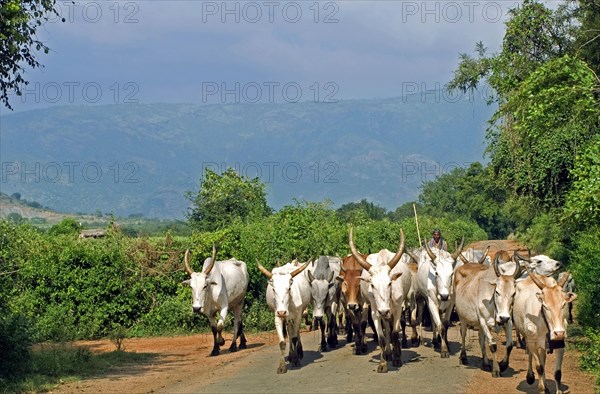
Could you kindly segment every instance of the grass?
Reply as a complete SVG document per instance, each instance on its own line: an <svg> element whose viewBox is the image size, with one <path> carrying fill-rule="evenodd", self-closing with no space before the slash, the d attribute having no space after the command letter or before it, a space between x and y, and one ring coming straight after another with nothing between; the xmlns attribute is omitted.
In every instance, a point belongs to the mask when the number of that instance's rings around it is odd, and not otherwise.
<svg viewBox="0 0 600 394"><path fill-rule="evenodd" d="M119 350L96 354L84 347L79 347L63 343L42 345L32 351L28 371L20 376L9 379L0 379L0 393L43 392L52 390L63 383L80 380L84 377L109 373L124 365L139 364L147 363L156 358L158 354L148 353L136 353Z"/></svg>

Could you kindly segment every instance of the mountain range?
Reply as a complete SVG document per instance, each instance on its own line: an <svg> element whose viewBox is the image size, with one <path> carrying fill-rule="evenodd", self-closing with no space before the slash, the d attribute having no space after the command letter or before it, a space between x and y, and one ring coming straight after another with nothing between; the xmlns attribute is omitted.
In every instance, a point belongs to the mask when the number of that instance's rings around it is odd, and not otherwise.
<svg viewBox="0 0 600 394"><path fill-rule="evenodd" d="M304 102L300 103L232 104L199 105L187 104L125 104L94 106L60 106L1 115L0 120L1 191L9 195L17 192L27 199L63 212L112 212L117 215L142 214L147 217L183 218L190 202L184 197L185 191L198 190L203 172L207 167L219 172L231 167L249 178L259 177L266 185L269 205L276 209L299 200L319 201L330 199L337 206L365 198L389 209L394 209L403 203L417 198L421 184L455 168L483 159L486 123L493 110L482 101L424 100L418 95L385 99L347 100L330 103Z"/></svg>

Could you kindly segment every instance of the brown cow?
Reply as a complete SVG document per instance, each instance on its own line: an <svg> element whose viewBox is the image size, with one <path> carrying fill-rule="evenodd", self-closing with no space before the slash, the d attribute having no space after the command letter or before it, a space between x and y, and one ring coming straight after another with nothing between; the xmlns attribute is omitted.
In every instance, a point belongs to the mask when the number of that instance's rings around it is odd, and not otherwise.
<svg viewBox="0 0 600 394"><path fill-rule="evenodd" d="M360 291L360 277L363 269L354 256L351 254L343 258L342 267L338 280L341 282L340 287L341 287L340 300L345 311L346 319L347 342L351 342L354 336L355 346L353 350L354 354L366 353L367 349L365 334L367 323L368 308L366 304L366 300L364 300ZM362 256L365 260L369 254L363 254Z"/></svg>

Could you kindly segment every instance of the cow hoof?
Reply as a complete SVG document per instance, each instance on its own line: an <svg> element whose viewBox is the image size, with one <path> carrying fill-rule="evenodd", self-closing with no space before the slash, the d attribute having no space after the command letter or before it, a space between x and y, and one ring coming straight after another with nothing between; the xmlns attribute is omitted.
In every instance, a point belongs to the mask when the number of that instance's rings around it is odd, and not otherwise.
<svg viewBox="0 0 600 394"><path fill-rule="evenodd" d="M247 347L246 342L241 342L239 348L240 350L247 349Z"/></svg>
<svg viewBox="0 0 600 394"><path fill-rule="evenodd" d="M352 354L355 355L359 355L361 354L360 347L356 347L356 345L352 350Z"/></svg>
<svg viewBox="0 0 600 394"><path fill-rule="evenodd" d="M384 364L379 364L378 367L377 372L380 373L387 373L388 371L387 363L382 363Z"/></svg>
<svg viewBox="0 0 600 394"><path fill-rule="evenodd" d="M468 360L466 356L461 356L460 361L461 364L464 365L468 365Z"/></svg>
<svg viewBox="0 0 600 394"><path fill-rule="evenodd" d="M213 349L210 355L211 356L218 356L220 353L219 349Z"/></svg>
<svg viewBox="0 0 600 394"><path fill-rule="evenodd" d="M503 372L508 368L509 364L508 362L501 361L499 364L499 368L500 372Z"/></svg>
<svg viewBox="0 0 600 394"><path fill-rule="evenodd" d="M327 352L328 348L327 350L327 345L323 345L323 344L319 346L318 349L319 352Z"/></svg>
<svg viewBox="0 0 600 394"><path fill-rule="evenodd" d="M229 351L232 352L237 352L238 349L235 342L233 342L229 348Z"/></svg>
<svg viewBox="0 0 600 394"><path fill-rule="evenodd" d="M481 366L482 370L488 371L492 371L492 365L488 363L482 362Z"/></svg>
<svg viewBox="0 0 600 394"><path fill-rule="evenodd" d="M449 358L449 352L447 351L442 351L441 353L440 351L441 358Z"/></svg>
<svg viewBox="0 0 600 394"><path fill-rule="evenodd" d="M416 338L411 338L411 345L415 347L421 346L420 345L420 338L418 337Z"/></svg>
<svg viewBox="0 0 600 394"><path fill-rule="evenodd" d="M348 343L352 342L353 339L353 335L350 334L346 336L346 340Z"/></svg>
<svg viewBox="0 0 600 394"><path fill-rule="evenodd" d="M401 367L402 365L402 363L400 359L394 359L393 362L393 366L396 367Z"/></svg>
<svg viewBox="0 0 600 394"><path fill-rule="evenodd" d="M492 371L492 377L495 378L500 377L500 372L498 371Z"/></svg>
<svg viewBox="0 0 600 394"><path fill-rule="evenodd" d="M403 338L402 341L402 348L408 348L408 342L406 338Z"/></svg>
<svg viewBox="0 0 600 394"><path fill-rule="evenodd" d="M366 344L364 344L360 346L360 350L361 354L363 354L367 353L368 348Z"/></svg>
<svg viewBox="0 0 600 394"><path fill-rule="evenodd" d="M529 385L531 385L533 384L535 380L535 376L534 376L533 372L528 372L526 376L526 380Z"/></svg>
<svg viewBox="0 0 600 394"><path fill-rule="evenodd" d="M285 362L281 362L277 370L277 374L282 374L287 373L287 364L286 366Z"/></svg>
<svg viewBox="0 0 600 394"><path fill-rule="evenodd" d="M302 364L300 364L300 360L297 358L292 361L292 366L297 367L298 367Z"/></svg>

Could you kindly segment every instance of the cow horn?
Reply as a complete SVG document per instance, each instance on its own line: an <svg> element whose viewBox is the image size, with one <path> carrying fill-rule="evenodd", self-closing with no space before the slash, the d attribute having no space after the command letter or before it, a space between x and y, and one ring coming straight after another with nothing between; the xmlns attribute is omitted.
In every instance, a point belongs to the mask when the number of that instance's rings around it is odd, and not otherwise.
<svg viewBox="0 0 600 394"><path fill-rule="evenodd" d="M528 258L526 258L520 255L518 250L515 251L515 255L516 255L518 259L529 262L531 262L531 253L529 247L528 250Z"/></svg>
<svg viewBox="0 0 600 394"><path fill-rule="evenodd" d="M364 269L368 271L371 269L372 265L365 260L359 253L356 249L356 248L353 241L353 230L352 226L350 226L349 233L349 244L352 254L359 263L363 268Z"/></svg>
<svg viewBox="0 0 600 394"><path fill-rule="evenodd" d="M464 243L464 236L463 236L460 244L456 250L455 251L453 255L452 253L452 257L455 261L457 259L459 255L462 251Z"/></svg>
<svg viewBox="0 0 600 394"><path fill-rule="evenodd" d="M400 230L400 238L401 238L399 247L398 251L388 263L390 270L394 269L394 268L400 260L404 252L405 241L405 237L402 227Z"/></svg>
<svg viewBox="0 0 600 394"><path fill-rule="evenodd" d="M301 273L312 261L310 260L308 261L298 268L296 269L290 274L293 279L296 275L297 275ZM314 258L313 259L314 261Z"/></svg>
<svg viewBox="0 0 600 394"><path fill-rule="evenodd" d="M483 264L484 263L489 251L490 247L490 245L488 245L485 251L482 256L478 261L479 264Z"/></svg>
<svg viewBox="0 0 600 394"><path fill-rule="evenodd" d="M561 287L559 288L563 288L563 287L567 281L569 277L570 273L569 271L566 271L563 275L562 277L557 284Z"/></svg>
<svg viewBox="0 0 600 394"><path fill-rule="evenodd" d="M524 266L533 282L542 290L544 289L545 285L537 276L538 275L531 271L531 270L526 263L525 266Z"/></svg>
<svg viewBox="0 0 600 394"><path fill-rule="evenodd" d="M216 247L214 243L213 244L211 260L208 267L204 272L206 275L210 274L210 273L214 266L216 259Z"/></svg>
<svg viewBox="0 0 600 394"><path fill-rule="evenodd" d="M425 244L425 248L432 262L435 262L436 257L437 257L431 250L428 246L427 241Z"/></svg>
<svg viewBox="0 0 600 394"><path fill-rule="evenodd" d="M193 273L193 271L189 264L189 253L190 253L189 249L187 249L184 256L184 261L186 270L191 276Z"/></svg>
<svg viewBox="0 0 600 394"><path fill-rule="evenodd" d="M269 279L272 279L273 274L259 263L258 259L256 259L256 261L258 265L259 270Z"/></svg>
<svg viewBox="0 0 600 394"><path fill-rule="evenodd" d="M461 252L459 255L459 257L464 264L468 264L469 262L466 258Z"/></svg>
<svg viewBox="0 0 600 394"><path fill-rule="evenodd" d="M523 267L518 260L514 262L516 263L516 265L515 270L513 274L513 276L515 280L521 277L523 271Z"/></svg>
<svg viewBox="0 0 600 394"><path fill-rule="evenodd" d="M414 262L418 264L419 260L415 254L409 251L406 251L406 252Z"/></svg>
<svg viewBox="0 0 600 394"><path fill-rule="evenodd" d="M499 268L499 253L497 253L494 259L493 265L494 269L495 272L497 277L500 277L501 275Z"/></svg>

